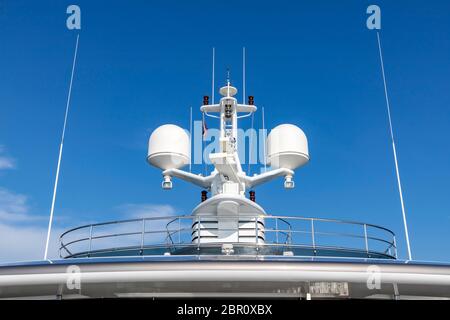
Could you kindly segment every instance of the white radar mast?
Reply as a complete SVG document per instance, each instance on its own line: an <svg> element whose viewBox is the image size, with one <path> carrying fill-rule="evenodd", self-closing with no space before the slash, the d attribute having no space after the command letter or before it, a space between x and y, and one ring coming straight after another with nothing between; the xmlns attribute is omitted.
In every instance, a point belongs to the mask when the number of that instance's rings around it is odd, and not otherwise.
<svg viewBox="0 0 450 320"><path fill-rule="evenodd" d="M257 110L251 95L247 104L239 104L235 96L239 90L230 84L229 76L226 85L220 88L221 100L216 104L208 104L207 98L199 110L206 115L220 119L220 129L219 148L218 152L209 154L209 158L215 169L207 176L198 175L180 169L190 163L189 137L182 128L174 125L164 125L156 129L149 138L148 162L152 165L162 169L164 189L171 189L173 176L196 185L211 193L211 197L207 200L205 191L202 192L202 201L193 211L193 215L207 216L211 218L206 220L202 218L202 224L193 224L193 241L208 242L255 242L264 241L264 222L265 210L255 202L254 195L249 200L246 196L246 190L280 177L285 177L284 188L294 188L293 178L295 169L307 163L309 159L307 138L301 129L294 125L288 124L279 125L270 132L267 141L267 158L272 170L250 176L243 171L238 154L238 119L249 116ZM257 229L247 227L247 223L259 225Z"/></svg>

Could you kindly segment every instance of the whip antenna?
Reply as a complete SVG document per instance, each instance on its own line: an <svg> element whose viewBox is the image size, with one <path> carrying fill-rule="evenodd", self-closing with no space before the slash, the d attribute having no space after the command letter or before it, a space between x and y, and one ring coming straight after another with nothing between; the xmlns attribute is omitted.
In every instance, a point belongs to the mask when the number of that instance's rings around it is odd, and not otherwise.
<svg viewBox="0 0 450 320"><path fill-rule="evenodd" d="M406 215L404 204L403 195L400 176L397 157L394 135L393 130L391 114L390 109L390 104L389 100L384 67L383 57L382 53L380 36L377 30L377 38L379 53L382 74L384 87L385 97L387 109L388 119L392 144L397 181L401 206L404 228L406 240L408 255L409 260L412 260L411 248L410 245L408 228L407 224Z"/></svg>
<svg viewBox="0 0 450 320"><path fill-rule="evenodd" d="M190 151L192 154L192 130L193 116L192 107L190 107L190 111L189 126L189 137ZM192 172L192 156L190 157L189 168L189 172Z"/></svg>
<svg viewBox="0 0 450 320"><path fill-rule="evenodd" d="M75 69L78 48L79 38L79 33L77 36L73 61L70 81L67 99L66 103L66 107L63 127L60 146L55 180L50 214L46 242L44 257L44 260L47 260L48 254L48 250L50 238L53 219L55 202L56 200L57 189L59 177L61 160L62 158L63 147L64 141L67 122L68 114L70 105L71 95L73 80Z"/></svg>

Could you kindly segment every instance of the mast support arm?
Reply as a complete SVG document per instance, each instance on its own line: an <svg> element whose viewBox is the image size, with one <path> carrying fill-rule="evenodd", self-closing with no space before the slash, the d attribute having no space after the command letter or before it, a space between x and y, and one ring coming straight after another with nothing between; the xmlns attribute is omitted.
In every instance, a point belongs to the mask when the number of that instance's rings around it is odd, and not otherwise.
<svg viewBox="0 0 450 320"><path fill-rule="evenodd" d="M162 172L163 176L177 177L178 178L196 185L203 188L209 188L214 177L213 175L208 175L210 176L205 177L177 169L169 169Z"/></svg>
<svg viewBox="0 0 450 320"><path fill-rule="evenodd" d="M261 184L265 183L274 179L281 176L288 176L292 177L294 175L294 171L286 168L279 168L254 176L246 176L244 173L241 177L242 179L245 183L247 187L251 188Z"/></svg>

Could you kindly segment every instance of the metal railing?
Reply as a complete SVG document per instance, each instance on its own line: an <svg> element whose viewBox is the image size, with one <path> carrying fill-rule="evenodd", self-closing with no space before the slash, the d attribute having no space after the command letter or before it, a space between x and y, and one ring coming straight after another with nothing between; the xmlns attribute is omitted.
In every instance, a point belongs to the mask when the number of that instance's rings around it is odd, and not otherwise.
<svg viewBox="0 0 450 320"><path fill-rule="evenodd" d="M372 224L349 221L331 219L284 216L271 216L239 215L238 220L249 218L254 220L255 242L232 242L238 254L249 255L283 255L306 256L327 256L376 258L397 259L397 248L395 234L389 229ZM201 223L211 222L212 215L182 216L156 217L106 222L86 225L71 229L63 233L60 237L60 257L65 258L80 257L162 255L196 255L221 254L220 250L222 243L204 243L200 241ZM197 240L192 238L194 232L198 232ZM239 232L239 227L227 230ZM263 231L258 223L263 220Z"/></svg>

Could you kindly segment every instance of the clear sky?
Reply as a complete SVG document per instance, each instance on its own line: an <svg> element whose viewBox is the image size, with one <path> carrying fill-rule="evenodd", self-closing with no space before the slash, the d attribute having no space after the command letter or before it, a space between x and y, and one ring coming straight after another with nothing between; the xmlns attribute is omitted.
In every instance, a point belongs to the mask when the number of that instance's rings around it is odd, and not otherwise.
<svg viewBox="0 0 450 320"><path fill-rule="evenodd" d="M241 87L241 52L244 45L247 49L247 93L255 96L255 104L265 108L267 128L288 122L300 126L308 136L311 162L296 173L296 189L286 192L280 179L258 188L257 200L269 213L347 219L380 224L393 230L398 235L401 258L407 257L375 33L366 29L366 7L377 3L382 9L382 38L394 128L414 259L450 261L450 128L450 3L445 1L256 1L76 1L82 12L79 52L61 170L60 185L55 211L54 248L60 231L80 224L150 214L188 214L200 199L200 190L181 181L175 181L173 191L162 191L160 171L146 164L147 140L151 131L161 124L172 123L189 128L189 107L194 107L194 119L200 119L199 107L203 96L211 91L211 48L216 47L216 79L223 84L228 66L234 85ZM40 1L0 0L0 261L42 258L73 52L77 32L66 30L66 1ZM256 115L255 126L261 126L261 112ZM197 165L192 170L202 172L202 165ZM249 127L247 119L241 125Z"/></svg>

